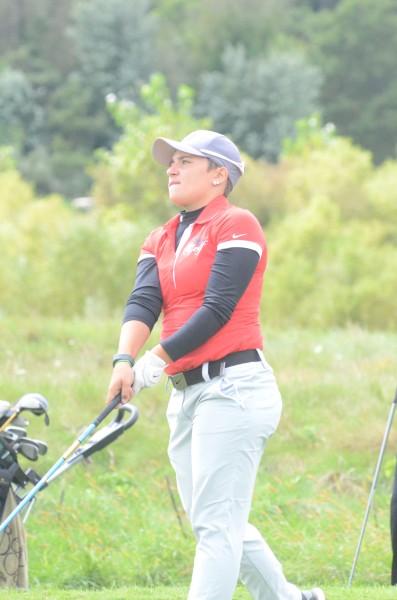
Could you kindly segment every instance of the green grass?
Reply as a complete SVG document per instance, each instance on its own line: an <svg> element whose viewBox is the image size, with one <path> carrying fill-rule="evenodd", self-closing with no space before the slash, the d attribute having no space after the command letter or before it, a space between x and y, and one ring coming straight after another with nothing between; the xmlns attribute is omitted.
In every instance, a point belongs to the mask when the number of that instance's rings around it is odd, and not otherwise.
<svg viewBox="0 0 397 600"><path fill-rule="evenodd" d="M77 590L67 591L54 588L50 589L40 588L36 590L26 591L0 590L0 598L4 597L8 600L50 600L109 600L109 597L113 600L185 600L188 592L188 586L168 587L159 587L153 588L132 586L123 588L116 588L93 591ZM349 588L349 590L339 586L326 586L325 590L328 600L394 600L396 596L395 588L378 586ZM248 600L252 597L242 588L238 588L234 596L234 600Z"/></svg>
<svg viewBox="0 0 397 600"><path fill-rule="evenodd" d="M301 330L265 331L265 353L275 370L284 400L284 410L279 429L267 448L258 476L251 519L258 526L283 565L287 578L302 588L323 585L331 600L350 598L356 600L391 598L389 507L397 444L397 424L392 427L351 590L346 589L378 456L396 386L397 360L397 333L368 332L353 327L329 332ZM105 450L93 456L91 464L75 466L38 494L38 499L27 522L30 592L7 591L7 598L96 598L111 598L185 599L193 561L194 540L179 504L173 474L167 459L166 391L162 384L144 392L135 400L141 415L135 426ZM117 344L119 323L116 319L98 322L33 319L24 321L0 320L0 397L13 403L24 393L37 390L49 399L51 422L47 429L41 417L30 416L29 435L47 441L50 451L35 464L20 460L22 467L33 466L42 476L102 409L111 371L110 361ZM240 588L235 597L242 600L250 597Z"/></svg>

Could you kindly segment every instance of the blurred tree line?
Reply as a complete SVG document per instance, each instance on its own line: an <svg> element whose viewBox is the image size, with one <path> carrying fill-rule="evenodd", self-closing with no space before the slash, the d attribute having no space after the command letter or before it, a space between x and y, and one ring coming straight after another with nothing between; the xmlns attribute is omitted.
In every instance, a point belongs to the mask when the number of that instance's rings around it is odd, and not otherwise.
<svg viewBox="0 0 397 600"><path fill-rule="evenodd" d="M132 284L139 248L147 232L174 213L167 197L165 170L151 159L151 143L156 136L180 137L197 128L212 128L231 135L243 151L248 169L231 200L254 211L264 228L270 247L269 265L264 287L262 313L265 322L275 326L335 327L351 324L384 329L397 327L395 266L397 262L397 164L395 156L397 89L397 74L393 65L397 47L397 4L392 0L218 0L215 10L211 0L64 0L4 0L0 5L0 196L0 316L25 314L68 317L120 315ZM68 200L89 194L96 199L91 211Z"/></svg>
<svg viewBox="0 0 397 600"><path fill-rule="evenodd" d="M263 225L269 246L269 263L262 296L262 317L267 327L341 327L352 325L383 330L397 327L395 269L397 262L397 160L390 160L374 165L370 152L356 145L348 138L337 135L334 127L322 124L320 115L297 122L297 135L285 140L278 162L274 163L246 155L246 174L232 194L231 201L253 210ZM3 147L0 152L0 253L3 259L0 274L0 318L9 315L84 317L95 319L116 315L121 318L125 301L132 286L140 245L150 230L176 212L168 200L166 170L151 159L151 143L155 136L177 134L208 125L192 114L193 106L191 88L181 85L173 102L164 77L158 74L142 87L140 99L141 108L127 100L111 103L111 113L122 133L111 149L98 151L91 172L97 204L93 210L82 211L55 194L38 198L32 185L22 178L16 167L11 149Z"/></svg>
<svg viewBox="0 0 397 600"><path fill-rule="evenodd" d="M395 157L397 133L397 74L394 63L397 52L397 6L394 0L236 0L218 0L215 10L213 0L36 0L2 0L0 7L0 145L12 146L17 167L25 179L32 182L38 194L60 194L69 199L90 193L92 181L92 156L97 149L109 150L120 138L123 131L108 106L123 100L149 116L157 109L143 102L140 91L158 72L164 76L172 101L177 101L181 87L190 88L191 115L198 120L208 119L213 128L232 136L242 149L253 158L276 164L281 160L284 139L296 136L296 121L320 113L323 123L333 123L340 135L371 152L376 165Z"/></svg>

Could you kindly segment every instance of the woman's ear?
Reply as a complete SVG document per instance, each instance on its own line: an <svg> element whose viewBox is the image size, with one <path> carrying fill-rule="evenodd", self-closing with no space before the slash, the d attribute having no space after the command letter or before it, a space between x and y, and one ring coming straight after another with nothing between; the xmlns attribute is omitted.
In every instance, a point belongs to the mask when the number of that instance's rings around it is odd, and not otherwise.
<svg viewBox="0 0 397 600"><path fill-rule="evenodd" d="M226 184L226 183L228 179L228 172L226 168L224 167L218 167L214 173L213 185L219 185Z"/></svg>
<svg viewBox="0 0 397 600"><path fill-rule="evenodd" d="M224 167L220 167L218 171L218 176L217 178L219 179L220 183L226 183L228 178L228 170Z"/></svg>

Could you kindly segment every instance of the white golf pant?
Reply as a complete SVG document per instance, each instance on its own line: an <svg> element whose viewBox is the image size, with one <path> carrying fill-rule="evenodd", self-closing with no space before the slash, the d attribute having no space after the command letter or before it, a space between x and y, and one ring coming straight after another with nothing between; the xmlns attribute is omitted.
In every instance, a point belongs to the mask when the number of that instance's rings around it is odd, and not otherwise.
<svg viewBox="0 0 397 600"><path fill-rule="evenodd" d="M300 591L286 580L280 564L256 528L249 524L248 520L257 471L265 445L276 429L280 418L282 402L272 369L263 358L263 362L255 362L226 368L224 374L208 382L196 384L180 391L173 389L170 399L167 414L170 430L169 457L175 471L180 497L197 539L194 566L188 600L232 600L239 577L255 600L302 600Z"/></svg>

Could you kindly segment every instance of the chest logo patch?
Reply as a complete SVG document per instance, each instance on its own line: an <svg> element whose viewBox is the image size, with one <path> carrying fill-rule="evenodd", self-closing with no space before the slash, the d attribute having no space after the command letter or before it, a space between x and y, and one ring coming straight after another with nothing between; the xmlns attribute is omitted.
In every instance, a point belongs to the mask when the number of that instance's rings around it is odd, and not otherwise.
<svg viewBox="0 0 397 600"><path fill-rule="evenodd" d="M183 251L183 256L188 256L193 253L194 255L198 256L200 253L203 247L207 244L207 240L200 240L200 239L196 237L187 244Z"/></svg>

